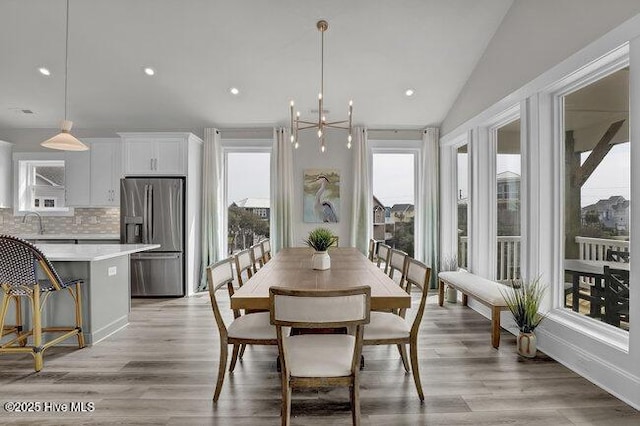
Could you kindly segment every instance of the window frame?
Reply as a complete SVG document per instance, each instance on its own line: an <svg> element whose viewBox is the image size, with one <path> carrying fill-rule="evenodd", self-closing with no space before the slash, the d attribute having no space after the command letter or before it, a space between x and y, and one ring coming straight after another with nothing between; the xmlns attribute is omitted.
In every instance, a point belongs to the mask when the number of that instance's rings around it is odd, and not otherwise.
<svg viewBox="0 0 640 426"><path fill-rule="evenodd" d="M423 201L418 199L419 183L418 179L421 174L421 168L420 161L422 150L422 140L387 140L369 139L369 164L371 164L370 172L371 192L372 192L368 198L368 210L373 211L373 158L374 154L410 154L414 156L414 217L417 217L418 208L422 209ZM414 258L418 259L422 258L424 251L424 239L415 232L416 228L416 219L414 219ZM370 224L370 235L373 235L373 219Z"/></svg>
<svg viewBox="0 0 640 426"><path fill-rule="evenodd" d="M223 253L228 253L228 210L229 206L228 191L228 172L229 168L228 163L228 158L229 154L246 153L268 153L270 156L270 164L272 164L273 148L273 139L221 139L221 143L223 159L223 198L224 207L223 224L223 228L225 231L225 236L223 239ZM273 171L270 165L270 176L269 180L270 184L270 202L271 202L273 190L272 185L273 180L271 176ZM274 231L274 223L269 216L269 226L270 234L273 235Z"/></svg>
<svg viewBox="0 0 640 426"><path fill-rule="evenodd" d="M564 145L564 97L630 65L629 43L625 42L601 57L559 80L541 93L541 98L545 98L548 111L552 118L552 145L553 173L552 177L553 187L553 218L554 226L557 231L551 239L553 244L552 255L553 270L551 278L552 296L550 309L548 316L571 329L588 336L612 348L628 354L629 348L629 332L577 313L564 307L564 266L563 262L565 250L564 243L565 234L564 219L565 208L564 197L564 164L565 160ZM630 120L634 117L630 108ZM634 277L632 267L629 276ZM633 186L632 178L629 185ZM630 241L634 239L630 234Z"/></svg>

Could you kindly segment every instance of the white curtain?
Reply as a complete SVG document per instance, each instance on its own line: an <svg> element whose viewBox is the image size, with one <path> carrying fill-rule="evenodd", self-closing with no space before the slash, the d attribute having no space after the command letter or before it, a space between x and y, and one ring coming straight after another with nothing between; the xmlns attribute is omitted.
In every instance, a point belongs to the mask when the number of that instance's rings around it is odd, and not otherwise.
<svg viewBox="0 0 640 426"><path fill-rule="evenodd" d="M430 286L435 289L439 267L439 185L438 181L439 175L439 128L428 128L423 131L423 137L420 164L420 175L418 181L418 205L416 209L416 235L422 236L422 250L416 254L432 269Z"/></svg>
<svg viewBox="0 0 640 426"><path fill-rule="evenodd" d="M289 138L288 131L283 128L274 129L274 141L271 158L271 203L270 216L272 233L271 234L272 250L276 252L283 248L292 246L293 241L292 222L293 173L292 147Z"/></svg>
<svg viewBox="0 0 640 426"><path fill-rule="evenodd" d="M350 236L350 245L359 249L362 253L367 254L373 219L372 206L372 195L370 167L370 156L367 132L364 128L357 127L354 132L353 149L353 203Z"/></svg>
<svg viewBox="0 0 640 426"><path fill-rule="evenodd" d="M202 259L201 276L199 290L207 289L206 272L207 266L225 257L223 250L223 244L226 233L223 227L224 210L223 201L223 158L220 132L213 128L206 128L204 142L202 180Z"/></svg>

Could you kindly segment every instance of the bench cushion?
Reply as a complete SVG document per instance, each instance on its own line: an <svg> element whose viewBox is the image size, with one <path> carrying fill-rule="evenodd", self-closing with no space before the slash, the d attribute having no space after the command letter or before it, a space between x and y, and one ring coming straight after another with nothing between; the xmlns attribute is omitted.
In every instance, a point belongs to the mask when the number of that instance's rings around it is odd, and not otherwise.
<svg viewBox="0 0 640 426"><path fill-rule="evenodd" d="M467 295L480 299L494 306L503 307L507 306L500 290L507 291L508 287L504 285L478 276L464 271L458 271L454 272L439 272L439 278L443 281L452 285Z"/></svg>

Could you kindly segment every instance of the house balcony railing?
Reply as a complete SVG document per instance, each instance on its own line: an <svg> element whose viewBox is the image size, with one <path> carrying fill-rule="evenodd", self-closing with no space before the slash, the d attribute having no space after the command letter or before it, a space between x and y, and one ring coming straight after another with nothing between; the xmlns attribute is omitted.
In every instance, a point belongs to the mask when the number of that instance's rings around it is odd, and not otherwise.
<svg viewBox="0 0 640 426"><path fill-rule="evenodd" d="M521 236L499 236L497 239L497 269L496 280L501 281L505 281L520 278L521 240ZM585 260L606 260L606 253L608 249L619 251L629 251L629 242L619 240L595 238L576 236L575 241L579 246L579 258ZM468 237L459 237L458 246L458 254L459 266L466 269L468 265Z"/></svg>

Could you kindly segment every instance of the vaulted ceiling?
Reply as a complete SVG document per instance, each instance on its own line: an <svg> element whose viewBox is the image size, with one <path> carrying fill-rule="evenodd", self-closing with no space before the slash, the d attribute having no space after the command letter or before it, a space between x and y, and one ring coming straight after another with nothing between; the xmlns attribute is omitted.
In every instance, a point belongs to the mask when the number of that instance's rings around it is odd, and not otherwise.
<svg viewBox="0 0 640 426"><path fill-rule="evenodd" d="M380 128L417 128L442 122L511 4L512 0L406 0L402 1L332 0L237 0L70 0L69 89L70 117L80 129L157 130L200 128L214 125L222 127L257 127L288 123L288 101L294 98L304 116L317 107L320 75L320 34L314 25L322 17L330 22L325 37L325 109L330 110L329 118L342 119L350 99L354 100L354 122ZM0 129L57 127L64 113L65 0L3 0L0 4ZM157 70L153 78L145 75L142 68L149 66ZM49 68L51 75L46 77L37 72L39 67ZM414 97L404 96L407 88L415 89ZM231 86L240 89L237 97L229 93Z"/></svg>

